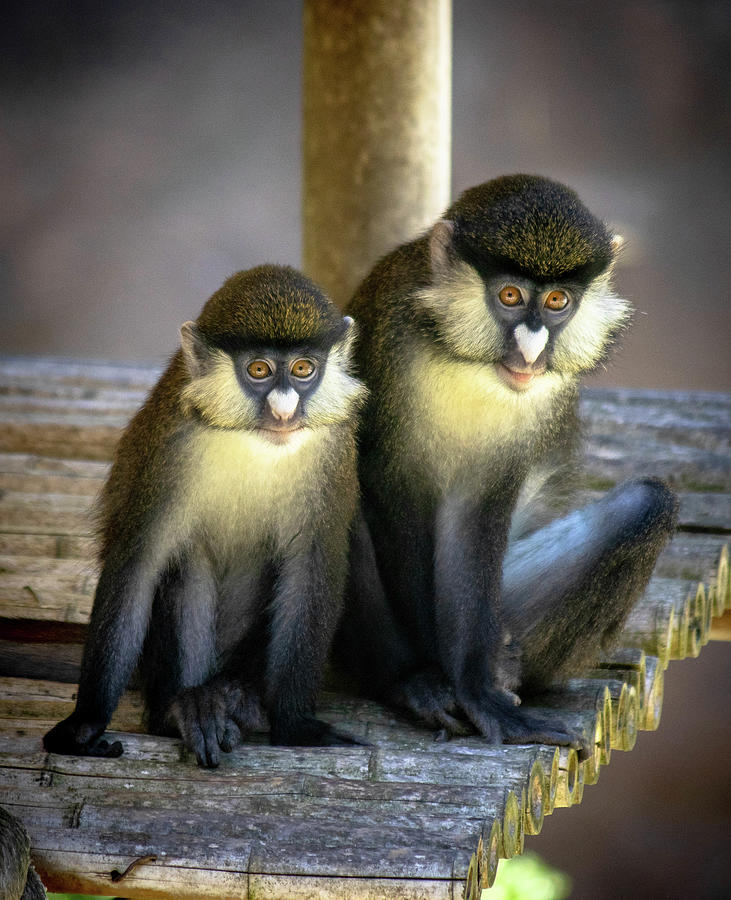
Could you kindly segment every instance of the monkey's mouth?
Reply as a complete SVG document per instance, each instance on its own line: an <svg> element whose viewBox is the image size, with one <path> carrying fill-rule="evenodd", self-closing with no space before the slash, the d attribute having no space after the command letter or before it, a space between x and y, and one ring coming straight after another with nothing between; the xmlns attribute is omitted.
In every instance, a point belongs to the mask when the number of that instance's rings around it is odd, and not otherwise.
<svg viewBox="0 0 731 900"><path fill-rule="evenodd" d="M510 367L501 361L496 367L498 374L503 382L512 389L518 391L526 391L533 385L534 381L545 373L545 366L518 368L514 368Z"/></svg>
<svg viewBox="0 0 731 900"><path fill-rule="evenodd" d="M263 437L275 444L283 444L288 442L294 434L298 433L304 429L304 423L300 422L295 423L281 424L277 425L271 424L259 426L256 430Z"/></svg>

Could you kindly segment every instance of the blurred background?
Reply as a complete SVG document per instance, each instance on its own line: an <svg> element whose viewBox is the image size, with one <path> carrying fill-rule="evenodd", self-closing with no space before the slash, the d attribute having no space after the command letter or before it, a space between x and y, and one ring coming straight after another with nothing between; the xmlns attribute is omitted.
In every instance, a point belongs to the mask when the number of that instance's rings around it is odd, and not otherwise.
<svg viewBox="0 0 731 900"><path fill-rule="evenodd" d="M196 315L202 303L232 272L266 261L300 264L300 138L301 5L291 0L141 3L137 0L6 0L2 76L0 155L4 197L0 236L0 352L163 360L175 346L179 323ZM527 170L571 184L591 209L623 233L628 242L617 277L619 288L638 307L634 327L598 384L730 390L731 305L726 298L731 281L728 59L731 52L731 6L727 0L576 2L572 0L454 0L453 193L499 174Z"/></svg>
<svg viewBox="0 0 731 900"><path fill-rule="evenodd" d="M2 203L0 225L0 352L162 361L174 350L180 322L196 316L204 300L234 271L266 261L300 264L300 142L301 4L294 2L87 0L6 0L0 68ZM454 0L453 193L500 174L521 171L549 175L574 187L590 208L627 237L627 248L617 272L618 288L639 310L629 336L594 384L730 391L731 387L731 253L729 157L731 6L728 0L585 0ZM618 754L578 808L558 811L527 845L573 877L574 897L722 897L724 889L731 794L727 701L730 685L727 645L711 644L699 659L668 670L664 720L659 733L642 733L631 756Z"/></svg>

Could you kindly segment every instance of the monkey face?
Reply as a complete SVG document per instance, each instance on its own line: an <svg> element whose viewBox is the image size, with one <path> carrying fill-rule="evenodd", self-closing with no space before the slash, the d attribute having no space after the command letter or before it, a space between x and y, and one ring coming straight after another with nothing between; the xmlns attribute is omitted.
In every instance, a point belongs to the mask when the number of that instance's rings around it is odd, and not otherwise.
<svg viewBox="0 0 731 900"><path fill-rule="evenodd" d="M582 289L579 284L540 284L529 279L505 276L489 279L485 286L485 299L491 313L502 332L503 355L496 364L496 371L505 385L514 391L527 391L549 369L553 367L553 349L557 337L576 311L581 301Z"/></svg>
<svg viewBox="0 0 731 900"><path fill-rule="evenodd" d="M494 366L500 384L514 392L524 392L545 381L546 373L568 380L595 368L605 356L618 332L627 324L632 307L613 293L610 284L612 266L623 241L585 208L574 192L562 185L537 176L517 175L496 179L465 192L431 230L425 242L432 275L431 284L415 292L416 300L426 314L429 330L437 332L444 350L460 359Z"/></svg>
<svg viewBox="0 0 731 900"><path fill-rule="evenodd" d="M351 375L352 344L356 328L351 317L344 317L340 335L327 346L322 343L258 342L250 339L240 341L238 347L212 345L202 337L194 322L185 323L182 328L182 361L186 370L187 382L181 392L182 408L212 426L253 432L272 443L283 444L301 429L332 425L350 420L365 396L365 386Z"/></svg>
<svg viewBox="0 0 731 900"><path fill-rule="evenodd" d="M287 352L268 349L239 353L234 361L240 388L254 400L258 413L257 430L274 442L281 442L306 425L306 406L309 397L318 389L327 364L326 354L319 353L311 348L296 348Z"/></svg>
<svg viewBox="0 0 731 900"><path fill-rule="evenodd" d="M431 232L429 245L432 268L432 283L415 293L416 304L425 312L445 351L453 357L492 366L500 384L513 392L526 392L544 382L547 374L571 378L595 368L605 356L616 334L627 322L631 313L631 305L613 293L610 282L611 269L597 275L584 270L562 278L544 279L488 258L481 260L479 266L460 257L452 245L452 224L441 219Z"/></svg>

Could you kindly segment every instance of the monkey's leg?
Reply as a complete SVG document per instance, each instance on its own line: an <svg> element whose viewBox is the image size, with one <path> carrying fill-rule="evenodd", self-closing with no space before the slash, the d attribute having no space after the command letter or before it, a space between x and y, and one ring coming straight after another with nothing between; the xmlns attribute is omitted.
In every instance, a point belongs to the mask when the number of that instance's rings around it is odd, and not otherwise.
<svg viewBox="0 0 731 900"><path fill-rule="evenodd" d="M437 664L431 666L418 662L414 651L407 640L388 603L381 580L370 530L360 508L352 525L349 558L349 570L344 611L334 643L334 658L343 669L355 678L363 694L406 710L418 719L435 728L445 729L451 733L462 733L467 729L454 716L457 711L454 693ZM419 566L402 558L401 567L407 575L419 572ZM409 589L415 590L414 582L409 580Z"/></svg>
<svg viewBox="0 0 731 900"><path fill-rule="evenodd" d="M283 562L275 584L270 611L270 630L265 681L266 706L270 723L270 739L272 744L310 746L360 743L352 737L338 733L330 725L315 718L315 702L325 663L339 615L345 578L345 559L328 559L322 547L315 542L309 548L297 550Z"/></svg>
<svg viewBox="0 0 731 900"><path fill-rule="evenodd" d="M120 558L119 554L111 553L105 561L97 587L82 663L76 708L72 714L49 731L42 740L47 751L66 754L97 756L120 756L123 746L116 740L112 745L100 740L135 667L147 628L157 576L157 569L150 559Z"/></svg>
<svg viewBox="0 0 731 900"><path fill-rule="evenodd" d="M419 664L414 651L407 640L388 603L381 580L371 535L363 513L359 508L352 530L349 559L350 563L345 610L336 640L336 654L345 669L357 678L362 691L367 695L401 708L432 727L445 730L452 734L463 733L468 729L454 717L458 714L454 693L438 665ZM422 571L419 565L402 558L400 570L408 575ZM409 590L419 590L413 579L409 581ZM419 551L412 545L412 552L417 556ZM403 597L403 592L396 588L398 596Z"/></svg>
<svg viewBox="0 0 731 900"><path fill-rule="evenodd" d="M349 566L343 613L333 647L333 656L358 682L361 687L375 697L381 697L401 674L414 668L414 657L387 602L381 581L370 533L362 512L359 508L352 526L349 551Z"/></svg>
<svg viewBox="0 0 731 900"><path fill-rule="evenodd" d="M624 621L649 579L660 551L675 528L677 503L674 494L662 481L646 477L620 485L595 503L569 514L510 546L504 564L503 612L505 624L521 652L521 692L534 692L592 662L622 627Z"/></svg>
<svg viewBox="0 0 731 900"><path fill-rule="evenodd" d="M435 587L435 608L441 661L455 688L457 703L474 727L489 741L512 743L544 743L582 747L579 735L558 723L528 714L519 708L501 687L499 677L504 645L503 629L500 614L500 571L509 522L506 506L454 496L444 501L438 512L436 526L436 551L434 557Z"/></svg>
<svg viewBox="0 0 731 900"><path fill-rule="evenodd" d="M231 699L228 680L215 676L217 660L216 631L219 589L207 560L199 554L171 565L161 580L154 601L149 632L144 647L141 663L148 727L153 734L180 735L185 745L195 753L200 766L216 767L219 763L221 750L229 752L241 737L229 714Z"/></svg>
<svg viewBox="0 0 731 900"><path fill-rule="evenodd" d="M172 563L161 578L155 594L150 624L140 664L149 730L155 734L170 734L170 726L166 719L167 709L174 698L182 689L202 684L212 672L216 657L215 622L217 586L206 560L195 558Z"/></svg>

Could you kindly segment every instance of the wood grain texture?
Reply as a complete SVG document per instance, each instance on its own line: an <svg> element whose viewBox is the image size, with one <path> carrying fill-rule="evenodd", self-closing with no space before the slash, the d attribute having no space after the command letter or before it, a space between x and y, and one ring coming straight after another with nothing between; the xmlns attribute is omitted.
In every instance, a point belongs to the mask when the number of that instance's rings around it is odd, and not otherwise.
<svg viewBox="0 0 731 900"><path fill-rule="evenodd" d="M177 740L145 735L139 693L127 691L110 726L126 750L117 760L53 756L42 751L41 735L73 708L81 649L97 577L92 511L120 432L160 373L154 366L0 358L0 804L22 819L31 834L35 864L48 889L143 898L458 898L467 884L475 897L493 881L497 859L521 852L526 834L538 833L553 810L580 802L586 785L596 782L614 750L630 750L640 729L656 729L660 720L667 662L697 655L709 638L728 636L729 571L726 545L731 528L729 457L729 396L627 391L586 391L581 398L587 436L586 473L578 502L588 501L624 477L653 472L669 479L680 490L680 531L661 556L650 586L629 617L617 649L601 658L597 667L537 700L535 708L579 728L595 749L586 762L578 763L575 751L548 747L489 746L474 736L438 743L430 732L379 704L349 696L332 680L319 701L323 718L369 742L367 746L340 748L275 748L262 731L226 756L217 771L201 771ZM121 882L113 883L110 874L148 856Z"/></svg>

